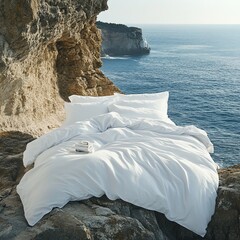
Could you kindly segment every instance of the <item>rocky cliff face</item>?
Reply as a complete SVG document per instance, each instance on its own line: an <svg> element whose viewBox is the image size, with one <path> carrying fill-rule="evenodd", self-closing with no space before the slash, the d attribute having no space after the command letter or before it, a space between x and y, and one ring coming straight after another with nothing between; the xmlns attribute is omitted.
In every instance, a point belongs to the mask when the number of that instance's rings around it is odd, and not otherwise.
<svg viewBox="0 0 240 240"><path fill-rule="evenodd" d="M27 143L34 138L30 135L17 132L6 132L0 134L0 240L30 240L64 239L73 240L77 239L86 240L156 240L198 240L202 239L211 240L240 240L240 227L239 223L240 215L240 166L219 170L220 180L220 184L216 206L216 210L211 222L209 224L206 236L202 238L196 235L177 224L166 219L163 214L141 208L125 202L121 200L111 201L105 197L99 198L92 198L88 200L68 203L63 209L55 209L41 220L33 227L28 226L24 217L22 205L15 189L25 170L22 165L22 153Z"/></svg>
<svg viewBox="0 0 240 240"><path fill-rule="evenodd" d="M100 57L101 39L101 35L95 25L96 16L99 12L107 9L107 0L73 0L69 1L65 0L26 0L16 1L0 0L0 117L0 130L18 130L36 134L41 133L59 124L63 117L63 100L68 101L67 97L72 94L89 95L109 95L119 91L112 83L109 79L105 77L99 69L101 65Z"/></svg>
<svg viewBox="0 0 240 240"><path fill-rule="evenodd" d="M150 47L149 47L147 42L143 38L142 34L142 30L140 28L132 27L128 27L124 25L120 24L97 22L97 27L101 30L103 42L102 43L102 55L118 56L125 55L137 55L148 54L150 51Z"/></svg>

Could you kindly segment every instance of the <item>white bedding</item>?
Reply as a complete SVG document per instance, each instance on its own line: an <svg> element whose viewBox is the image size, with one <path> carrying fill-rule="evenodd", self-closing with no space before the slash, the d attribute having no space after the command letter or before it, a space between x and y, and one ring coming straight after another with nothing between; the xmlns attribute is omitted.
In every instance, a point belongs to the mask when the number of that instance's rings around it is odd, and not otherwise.
<svg viewBox="0 0 240 240"><path fill-rule="evenodd" d="M24 165L26 166L34 162L34 168L25 174L17 187L17 191L22 201L26 219L31 226L37 223L41 218L55 207L62 207L70 201L82 200L94 196L99 197L106 193L108 198L114 200L119 198L138 206L164 213L168 219L176 222L201 236L205 235L207 225L214 211L215 205L216 193L218 186L218 176L215 164L208 153L213 151L213 147L205 132L193 126L181 127L158 120L123 119L119 114L111 112L94 118L89 121L79 122L64 128L57 129L43 136L28 144L24 156ZM94 153L79 153L75 151L74 145L82 140L93 143Z"/></svg>

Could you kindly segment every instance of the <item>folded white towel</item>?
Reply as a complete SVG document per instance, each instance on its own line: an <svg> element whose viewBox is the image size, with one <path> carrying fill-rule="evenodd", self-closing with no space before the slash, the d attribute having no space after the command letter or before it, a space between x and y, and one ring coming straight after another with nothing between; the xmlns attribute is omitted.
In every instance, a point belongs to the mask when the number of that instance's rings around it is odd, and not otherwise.
<svg viewBox="0 0 240 240"><path fill-rule="evenodd" d="M78 152L85 152L89 153L93 152L94 148L93 150L93 144L87 141L82 141L78 143L75 145L75 150Z"/></svg>

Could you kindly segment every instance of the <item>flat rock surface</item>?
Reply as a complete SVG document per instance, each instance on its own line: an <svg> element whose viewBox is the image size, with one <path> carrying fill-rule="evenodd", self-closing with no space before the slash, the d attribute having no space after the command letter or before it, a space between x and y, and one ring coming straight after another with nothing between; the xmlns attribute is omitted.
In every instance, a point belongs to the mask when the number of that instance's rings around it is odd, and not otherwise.
<svg viewBox="0 0 240 240"><path fill-rule="evenodd" d="M0 240L7 240L15 239L20 240L37 239L41 240L46 239L79 239L83 240L87 239L116 240L129 240L133 239L140 240L153 239L158 240L167 239L171 240L188 239L202 239L202 238L173 222L168 221L163 214L141 208L120 200L112 201L108 199L104 196L100 198L93 198L83 201L68 203L64 208L60 209L56 208L48 214L33 227L28 226L25 219L21 202L16 192L16 186L26 170L22 164L22 154L27 143L34 139L31 135L18 132L1 132L0 137ZM219 240L236 240L240 239L239 223L240 211L240 165L219 170L220 184L216 206L216 210L211 222L209 224L207 233L204 239Z"/></svg>

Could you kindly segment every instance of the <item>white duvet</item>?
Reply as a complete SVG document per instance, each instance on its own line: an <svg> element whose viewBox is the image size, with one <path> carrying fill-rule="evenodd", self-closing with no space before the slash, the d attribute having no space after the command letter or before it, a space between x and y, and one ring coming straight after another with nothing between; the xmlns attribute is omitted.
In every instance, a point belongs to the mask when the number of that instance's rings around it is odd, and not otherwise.
<svg viewBox="0 0 240 240"><path fill-rule="evenodd" d="M86 199L92 196L100 197L105 193L109 199L114 200L118 198L144 208L164 213L167 218L181 225L202 236L206 233L207 225L214 213L216 193L218 186L218 176L215 164L209 154L214 149L205 132L193 126L179 127L173 124L158 120L123 119L118 113L108 113L87 121L79 122L64 128L60 128L40 137L27 145L23 160L25 166L34 162L34 168L25 174L17 187L17 191L23 204L26 219L30 225L36 224L41 218L55 207L62 207L70 201ZM75 151L75 144L82 140L93 143L94 153L80 153Z"/></svg>

